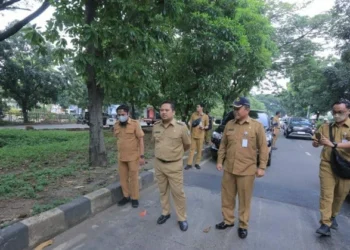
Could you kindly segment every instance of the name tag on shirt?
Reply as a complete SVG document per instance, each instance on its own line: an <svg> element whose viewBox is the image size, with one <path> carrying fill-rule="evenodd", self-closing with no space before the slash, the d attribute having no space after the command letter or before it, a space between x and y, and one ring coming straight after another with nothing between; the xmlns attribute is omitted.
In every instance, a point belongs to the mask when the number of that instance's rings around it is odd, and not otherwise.
<svg viewBox="0 0 350 250"><path fill-rule="evenodd" d="M242 146L243 148L247 148L248 146L248 140L247 139L243 139L242 142Z"/></svg>

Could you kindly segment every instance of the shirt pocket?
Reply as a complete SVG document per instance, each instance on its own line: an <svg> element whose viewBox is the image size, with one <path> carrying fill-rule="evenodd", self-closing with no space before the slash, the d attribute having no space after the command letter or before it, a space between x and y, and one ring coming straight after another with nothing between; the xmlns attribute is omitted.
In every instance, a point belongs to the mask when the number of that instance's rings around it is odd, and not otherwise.
<svg viewBox="0 0 350 250"><path fill-rule="evenodd" d="M114 135L119 138L120 134L120 130L121 129L117 128L115 129L114 130Z"/></svg>
<svg viewBox="0 0 350 250"><path fill-rule="evenodd" d="M133 128L127 128L125 132L126 135L128 136L133 135L135 131L134 130Z"/></svg>
<svg viewBox="0 0 350 250"><path fill-rule="evenodd" d="M248 138L248 147L250 147L254 150L258 149L257 148L257 139L256 135L250 135Z"/></svg>
<svg viewBox="0 0 350 250"><path fill-rule="evenodd" d="M179 147L177 146L182 145L182 139L181 134L177 135L173 135L169 136L169 140L171 141L171 145L175 147Z"/></svg>
<svg viewBox="0 0 350 250"><path fill-rule="evenodd" d="M233 131L227 131L226 133L226 137L229 139L234 139L236 137L236 133Z"/></svg>
<svg viewBox="0 0 350 250"><path fill-rule="evenodd" d="M153 135L154 141L157 142L155 143L160 142L161 134L162 133L154 133Z"/></svg>

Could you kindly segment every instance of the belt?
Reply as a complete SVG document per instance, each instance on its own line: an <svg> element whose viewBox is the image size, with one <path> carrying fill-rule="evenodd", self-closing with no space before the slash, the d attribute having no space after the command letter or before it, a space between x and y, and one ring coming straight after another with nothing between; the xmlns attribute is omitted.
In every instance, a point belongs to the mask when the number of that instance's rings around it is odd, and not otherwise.
<svg viewBox="0 0 350 250"><path fill-rule="evenodd" d="M163 163L170 163L179 161L180 160L168 161L162 159L156 158Z"/></svg>

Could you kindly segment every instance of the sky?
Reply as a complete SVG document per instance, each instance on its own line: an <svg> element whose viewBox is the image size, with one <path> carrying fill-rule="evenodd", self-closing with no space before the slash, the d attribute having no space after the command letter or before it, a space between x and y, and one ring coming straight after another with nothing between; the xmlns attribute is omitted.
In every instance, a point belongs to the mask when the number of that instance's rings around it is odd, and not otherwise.
<svg viewBox="0 0 350 250"><path fill-rule="evenodd" d="M314 1L305 8L298 13L302 15L314 16L330 10L333 6L336 0L312 0ZM0 30L5 29L7 25L11 22L15 21L17 19L21 19L28 15L28 14L32 12L26 11L16 11L12 12L8 12L0 16ZM31 22L31 24L37 24L38 27L44 28L46 23L52 16L55 11L53 7L49 7L45 12ZM288 81L288 79L282 79L278 81L278 84L285 88ZM306 1L304 0L284 0L285 2L301 4ZM31 6L32 11L36 9L40 6L40 3L36 2ZM327 56L327 55L332 53L331 48L325 52L322 53L323 56ZM251 92L255 93L259 92L257 88L254 88Z"/></svg>
<svg viewBox="0 0 350 250"><path fill-rule="evenodd" d="M334 4L335 0L314 0L311 4L300 12L300 14L312 16L319 14L326 11L330 10ZM1 16L0 17L0 30L3 30L9 23L14 21L17 19L21 19L30 13L29 11L16 11L12 12L8 11L8 12ZM39 27L40 26L44 27L47 20L51 18L54 12L54 7L49 7L46 11L30 23L32 24L36 23ZM29 8L33 10L37 9L41 4L35 1ZM294 3L300 4L306 0L284 0L285 2Z"/></svg>

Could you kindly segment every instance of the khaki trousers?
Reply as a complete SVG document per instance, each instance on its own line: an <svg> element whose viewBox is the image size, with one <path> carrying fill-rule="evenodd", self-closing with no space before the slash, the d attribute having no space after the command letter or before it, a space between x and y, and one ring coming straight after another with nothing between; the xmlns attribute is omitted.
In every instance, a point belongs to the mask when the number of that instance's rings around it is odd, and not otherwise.
<svg viewBox="0 0 350 250"><path fill-rule="evenodd" d="M333 174L331 167L329 163L321 160L319 176L320 180L320 210L321 218L320 223L330 226L332 222L331 221L331 217L337 216L346 197L349 193L350 189L350 179L343 179Z"/></svg>
<svg viewBox="0 0 350 250"><path fill-rule="evenodd" d="M138 200L139 198L139 184L138 180L139 172L139 160L135 160L137 161L133 161L127 162L119 161L118 164L120 180L121 185L124 197L129 197L129 196L134 200Z"/></svg>
<svg viewBox="0 0 350 250"><path fill-rule="evenodd" d="M162 215L167 215L171 213L170 206L170 194L171 192L174 203L178 220L179 221L184 221L187 219L186 208L186 199L184 191L183 182L183 163L182 159L178 161L169 163L164 163L159 160L155 157L155 175L158 185L160 194L160 198L162 209Z"/></svg>
<svg viewBox="0 0 350 250"><path fill-rule="evenodd" d="M273 136L272 145L272 147L275 147L276 143L277 140L280 132L280 129L276 129L275 127L274 132L275 136Z"/></svg>
<svg viewBox="0 0 350 250"><path fill-rule="evenodd" d="M189 156L188 160L187 165L192 165L194 157L195 152L197 152L196 157L196 159L195 164L199 164L201 161L204 138L193 138L192 136L191 141L191 147Z"/></svg>
<svg viewBox="0 0 350 250"><path fill-rule="evenodd" d="M207 130L205 133L205 141L206 143L210 143L211 140L212 130Z"/></svg>
<svg viewBox="0 0 350 250"><path fill-rule="evenodd" d="M225 224L234 224L234 213L236 202L236 197L238 193L239 207L239 227L244 229L248 229L249 223L250 212L250 208L252 196L254 185L255 175L250 176L240 176L232 174L224 170L222 181L222 193L221 191L222 199L222 212Z"/></svg>

